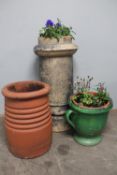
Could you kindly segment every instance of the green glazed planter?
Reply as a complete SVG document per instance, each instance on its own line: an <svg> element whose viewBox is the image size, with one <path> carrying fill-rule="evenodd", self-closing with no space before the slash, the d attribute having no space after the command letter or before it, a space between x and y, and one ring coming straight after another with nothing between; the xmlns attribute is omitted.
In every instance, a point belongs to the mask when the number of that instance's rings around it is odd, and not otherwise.
<svg viewBox="0 0 117 175"><path fill-rule="evenodd" d="M75 141L81 144L82 145L88 146L92 146L98 144L100 141L101 143L102 138L101 134L106 125L109 111L111 110L113 105L111 100L104 106L96 108L81 107L73 103L72 98L71 98L69 102L69 104L71 109L68 109L65 116L68 123L73 127L76 132L74 136Z"/></svg>

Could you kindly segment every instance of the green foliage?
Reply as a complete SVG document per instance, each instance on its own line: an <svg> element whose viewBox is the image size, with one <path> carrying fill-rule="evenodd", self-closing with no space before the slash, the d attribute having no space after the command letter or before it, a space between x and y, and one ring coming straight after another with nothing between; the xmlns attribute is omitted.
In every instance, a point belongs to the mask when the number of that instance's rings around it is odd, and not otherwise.
<svg viewBox="0 0 117 175"><path fill-rule="evenodd" d="M47 38L56 38L58 41L61 37L66 36L71 36L74 40L73 34L75 34L72 29L72 27L68 27L62 24L60 20L58 19L57 18L57 23L55 24L50 20L49 19L46 23L46 26L44 27L40 30L40 36ZM52 23L48 24L48 21Z"/></svg>
<svg viewBox="0 0 117 175"><path fill-rule="evenodd" d="M87 106L91 106L93 102L93 95L86 93L85 92L80 100L80 102Z"/></svg>
<svg viewBox="0 0 117 175"><path fill-rule="evenodd" d="M77 89L76 93L74 97L74 99L77 103L81 103L85 106L94 107L99 107L105 104L110 100L109 95L107 92L106 88L104 87L104 83L99 83L96 87L95 92L94 89L92 93L91 86L91 82L93 79L93 78L88 76L87 79L82 79L78 80L75 84L75 90Z"/></svg>

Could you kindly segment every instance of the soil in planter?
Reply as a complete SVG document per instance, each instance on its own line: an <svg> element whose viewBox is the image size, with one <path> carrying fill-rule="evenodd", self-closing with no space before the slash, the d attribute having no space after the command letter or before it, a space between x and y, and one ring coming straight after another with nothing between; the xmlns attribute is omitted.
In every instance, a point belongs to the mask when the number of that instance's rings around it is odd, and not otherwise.
<svg viewBox="0 0 117 175"><path fill-rule="evenodd" d="M8 89L13 92L20 92L18 93L23 92L28 92L37 91L43 89L43 85L41 85L34 83L27 83L29 84L25 83L23 84L21 83L16 83L15 85L11 85Z"/></svg>
<svg viewBox="0 0 117 175"><path fill-rule="evenodd" d="M72 101L75 105L81 107L79 108L90 109L103 109L107 107L107 106L112 102L108 101L101 106L88 106L84 105L80 102L79 102L76 100L72 99Z"/></svg>
<svg viewBox="0 0 117 175"><path fill-rule="evenodd" d="M109 101L109 99L104 101L102 101L101 99L98 98L99 99L94 99L97 95L97 93L95 92L89 92L86 94L91 94L92 96L92 100L94 101L98 100L97 103L93 104L95 103L87 105L86 105L81 102L82 97L83 99L84 94L82 93L77 94L75 99L72 99L73 103L77 105L78 106L84 107L87 108L96 108L105 107L103 106L108 105ZM100 102L99 104L100 100L101 100L101 104Z"/></svg>

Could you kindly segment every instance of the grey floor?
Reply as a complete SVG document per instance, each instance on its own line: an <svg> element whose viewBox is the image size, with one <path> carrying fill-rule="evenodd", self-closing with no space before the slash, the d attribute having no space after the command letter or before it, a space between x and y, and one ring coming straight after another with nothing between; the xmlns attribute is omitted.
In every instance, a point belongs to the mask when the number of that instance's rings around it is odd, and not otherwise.
<svg viewBox="0 0 117 175"><path fill-rule="evenodd" d="M82 146L73 141L72 134L68 133L53 134L53 142L50 151L44 155L40 157L33 159L23 159L17 158L11 154L8 150L3 126L3 119L4 118L0 117L0 175L117 175L117 113L113 111L109 117L108 125L103 134L103 141L99 144L97 146L89 147Z"/></svg>

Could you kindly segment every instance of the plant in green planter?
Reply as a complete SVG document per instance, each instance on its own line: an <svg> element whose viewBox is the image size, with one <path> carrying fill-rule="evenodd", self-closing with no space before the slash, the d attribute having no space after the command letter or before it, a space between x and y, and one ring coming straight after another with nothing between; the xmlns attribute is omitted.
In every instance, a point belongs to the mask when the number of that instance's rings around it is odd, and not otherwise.
<svg viewBox="0 0 117 175"><path fill-rule="evenodd" d="M62 37L67 36L71 36L72 38L73 39L74 39L73 34L75 33L72 29L72 27L67 27L67 26L62 24L60 20L61 19L57 19L57 22L55 23L51 20L50 19L46 21L45 27L43 27L40 31L40 37L49 38L56 38L58 40Z"/></svg>
<svg viewBox="0 0 117 175"><path fill-rule="evenodd" d="M76 132L74 138L77 142L83 145L89 146L98 144L102 139L101 133L104 128L105 128L107 121L109 111L112 109L112 102L111 98L110 98L106 88L104 87L104 83L99 83L93 91L91 87L91 82L94 78L89 76L85 79L80 79L78 78L75 84L74 89L75 93L74 95L70 97L69 104L71 109L66 110L66 119L69 124L74 128Z"/></svg>

